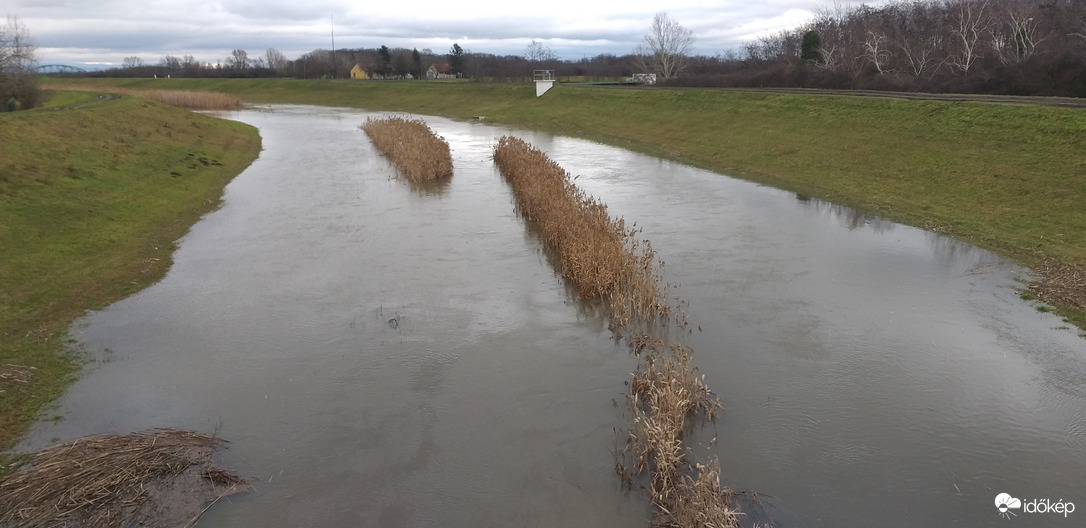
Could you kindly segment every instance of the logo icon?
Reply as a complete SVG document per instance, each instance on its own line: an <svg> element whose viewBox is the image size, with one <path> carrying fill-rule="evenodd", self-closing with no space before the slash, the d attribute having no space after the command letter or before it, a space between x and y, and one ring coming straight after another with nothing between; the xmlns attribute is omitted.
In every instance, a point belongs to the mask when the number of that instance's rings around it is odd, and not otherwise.
<svg viewBox="0 0 1086 528"><path fill-rule="evenodd" d="M1016 516L1018 515L1011 510L1019 510L1022 506L1022 502L1020 499L1012 497L1009 493L1000 493L995 498L995 505L999 511L1000 516L1008 519L1012 516Z"/></svg>

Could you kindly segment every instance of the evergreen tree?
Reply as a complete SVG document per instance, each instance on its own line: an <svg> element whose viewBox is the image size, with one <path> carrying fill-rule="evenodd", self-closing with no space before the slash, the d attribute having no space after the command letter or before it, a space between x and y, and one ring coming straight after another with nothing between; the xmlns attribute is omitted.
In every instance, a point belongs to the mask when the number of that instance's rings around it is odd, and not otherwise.
<svg viewBox="0 0 1086 528"><path fill-rule="evenodd" d="M454 72L458 77L463 75L464 71L464 61L465 51L455 42L449 52L449 62Z"/></svg>
<svg viewBox="0 0 1086 528"><path fill-rule="evenodd" d="M816 30L811 30L806 32L803 36L801 47L801 62L822 63L821 49L821 39L819 34Z"/></svg>
<svg viewBox="0 0 1086 528"><path fill-rule="evenodd" d="M378 72L383 76L389 76L392 71L392 58L390 49L383 44L378 51L379 59Z"/></svg>

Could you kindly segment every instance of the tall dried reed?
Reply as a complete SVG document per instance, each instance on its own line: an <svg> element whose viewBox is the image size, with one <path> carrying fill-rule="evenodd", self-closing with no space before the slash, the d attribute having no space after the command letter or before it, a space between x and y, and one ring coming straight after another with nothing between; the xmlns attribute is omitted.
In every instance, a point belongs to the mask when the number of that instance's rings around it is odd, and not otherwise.
<svg viewBox="0 0 1086 528"><path fill-rule="evenodd" d="M399 170L409 181L418 183L451 177L453 169L450 150L446 141L431 130L423 121L396 117L388 117L381 119L368 118L361 127L379 149Z"/></svg>
<svg viewBox="0 0 1086 528"><path fill-rule="evenodd" d="M633 348L641 360L631 379L629 398L634 417L623 451L617 455L628 460L619 469L619 475L640 474L648 470L651 474L648 491L656 513L652 526L683 527L713 526L725 528L738 526L738 511L731 507L732 491L720 485L718 460L714 457L706 464L696 463L688 446L684 446L683 437L689 418L702 417L706 420L714 420L720 404L692 365L690 349L675 342L646 336L634 340Z"/></svg>
<svg viewBox="0 0 1086 528"><path fill-rule="evenodd" d="M237 110L242 108L243 104L241 99L232 95L216 92L176 90L150 90L148 91L136 91L132 94L142 97L178 107L193 110Z"/></svg>
<svg viewBox="0 0 1086 528"><path fill-rule="evenodd" d="M232 95L217 92L181 90L135 90L116 87L99 86L63 85L55 87L50 86L51 89L114 93L141 97L177 107L193 110L237 110L242 108L244 102L239 98Z"/></svg>
<svg viewBox="0 0 1086 528"><path fill-rule="evenodd" d="M562 276L576 284L583 299L601 298L607 300L614 329L627 340L640 361L630 384L629 401L634 418L623 448L619 450L616 468L626 484L632 484L632 477L649 471L648 491L656 511L652 526L729 528L738 526L738 512L730 507L731 491L720 486L718 462L714 458L707 464L697 463L682 438L689 419L699 417L712 421L720 405L693 366L690 349L682 344L643 332L664 332L670 323L669 284L663 281L662 267L649 240L639 240L640 229L627 228L623 219L611 219L605 205L576 188L567 171L519 138L502 137L495 148L494 159L502 174L512 187L518 213L538 225L541 237L559 253ZM687 331L684 312L673 317L680 335Z"/></svg>
<svg viewBox="0 0 1086 528"><path fill-rule="evenodd" d="M636 240L637 231L626 227L624 220L610 218L605 205L576 187L567 172L541 152L520 139L506 136L500 139L494 153L495 162L513 190L518 213L537 224L544 241L557 250L560 257L562 275L577 286L581 297L587 299L601 298L611 304L613 318L620 324L626 324L635 314L648 319L658 314L667 316L666 294L661 295L651 244Z"/></svg>

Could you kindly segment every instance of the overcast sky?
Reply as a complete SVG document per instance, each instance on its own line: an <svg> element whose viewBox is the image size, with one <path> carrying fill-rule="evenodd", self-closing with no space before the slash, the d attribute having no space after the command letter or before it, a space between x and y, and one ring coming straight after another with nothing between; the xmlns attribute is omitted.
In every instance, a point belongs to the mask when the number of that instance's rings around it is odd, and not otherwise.
<svg viewBox="0 0 1086 528"><path fill-rule="evenodd" d="M292 59L315 49L331 49L334 28L335 48L404 47L446 53L454 42L470 52L521 55L532 40L541 41L562 59L577 59L605 53L626 54L642 41L655 13L662 12L696 33L695 54L710 55L739 48L742 43L809 21L814 11L834 5L833 0L596 0L561 0L478 2L469 1L262 0L0 0L0 15L15 15L24 23L38 46L38 64L120 64L124 57L136 56L153 65L167 55L191 55L205 63L226 59L233 49L245 49L251 57L262 56L267 48L276 48Z"/></svg>

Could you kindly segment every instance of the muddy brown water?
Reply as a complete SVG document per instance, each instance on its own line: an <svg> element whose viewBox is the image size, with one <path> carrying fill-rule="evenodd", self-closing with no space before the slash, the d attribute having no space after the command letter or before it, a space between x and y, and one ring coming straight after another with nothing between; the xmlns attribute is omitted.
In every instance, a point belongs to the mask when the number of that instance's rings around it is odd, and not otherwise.
<svg viewBox="0 0 1086 528"><path fill-rule="evenodd" d="M649 513L645 496L622 494L612 468L613 427L624 426L622 395L635 362L624 347L612 341L604 314L576 299L555 275L535 235L514 213L511 196L489 158L496 138L513 132L549 154L617 214L645 229L688 311L696 365L726 406L716 423L690 432L698 456L719 455L726 485L759 492L761 517L783 526L1079 526L1086 510L1086 340L1015 293L1026 271L976 247L816 200L590 142L430 117L423 118L452 148L455 170L451 184L435 188L412 188L377 154L358 127L371 113L340 109L277 105L230 115L259 127L265 146L260 158L228 186L222 208L206 216L181 240L173 268L159 284L80 321L72 332L94 361L59 403L60 421L39 423L20 448L35 449L87 434L173 427L217 432L231 442L219 461L252 481L255 491L216 503L199 524L208 527L321 526L646 526ZM1011 510L1017 517L1002 519L993 499L1002 491L1021 499L1072 502L1080 510L1064 516Z"/></svg>

